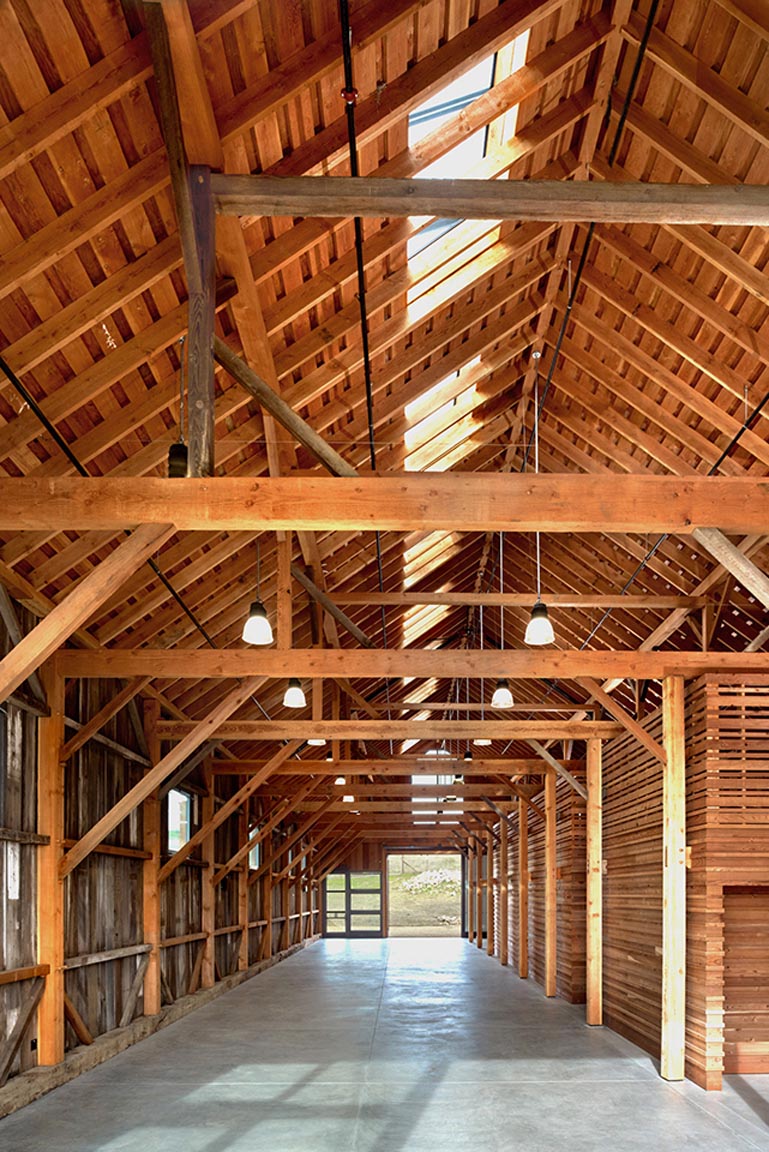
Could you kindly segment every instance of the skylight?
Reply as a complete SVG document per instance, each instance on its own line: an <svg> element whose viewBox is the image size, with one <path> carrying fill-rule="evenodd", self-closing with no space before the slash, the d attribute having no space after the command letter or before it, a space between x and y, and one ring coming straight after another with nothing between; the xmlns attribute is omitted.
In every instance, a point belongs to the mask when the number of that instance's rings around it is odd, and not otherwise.
<svg viewBox="0 0 769 1152"><path fill-rule="evenodd" d="M452 82L413 111L409 117L408 142L411 148L427 135L437 130L491 87L495 56L491 56ZM484 157L486 132L482 130L475 133L449 152L421 171L419 176L440 179L456 177ZM460 221L435 219L411 238L408 244L408 256L410 257L430 245L457 225Z"/></svg>

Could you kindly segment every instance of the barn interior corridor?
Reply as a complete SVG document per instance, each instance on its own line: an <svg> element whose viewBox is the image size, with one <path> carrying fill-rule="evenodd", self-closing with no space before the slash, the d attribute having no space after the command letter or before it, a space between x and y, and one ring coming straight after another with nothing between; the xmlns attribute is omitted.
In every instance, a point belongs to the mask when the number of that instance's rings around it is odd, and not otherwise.
<svg viewBox="0 0 769 1152"><path fill-rule="evenodd" d="M326 940L296 955L0 1123L0 1147L15 1152L161 1152L404 1152L514 1149L523 1152L569 1147L570 1152L695 1149L699 1152L734 1152L769 1148L766 1121L769 1098L767 1077L730 1077L722 1093L707 1093L687 1082L668 1084L661 1080L650 1057L609 1029L586 1027L583 1008L545 997L536 983L520 980L462 939Z"/></svg>

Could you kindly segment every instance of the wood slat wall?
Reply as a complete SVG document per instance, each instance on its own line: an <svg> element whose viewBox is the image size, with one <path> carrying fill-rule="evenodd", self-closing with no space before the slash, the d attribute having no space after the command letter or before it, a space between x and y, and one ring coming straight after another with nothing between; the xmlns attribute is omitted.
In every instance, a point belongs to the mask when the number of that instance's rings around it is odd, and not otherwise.
<svg viewBox="0 0 769 1152"><path fill-rule="evenodd" d="M769 1071L769 1011L765 984L757 978L754 907L760 908L769 884L769 742L766 735L769 712L769 677L708 676L688 685L686 704L687 833L690 861L687 883L687 970L686 1075L706 1089L720 1089L723 1071ZM606 1023L656 1056L659 1052L661 967L662 769L643 748L627 736L607 743L604 753L604 1004ZM644 727L658 740L661 736L661 716L657 711L644 719Z"/></svg>

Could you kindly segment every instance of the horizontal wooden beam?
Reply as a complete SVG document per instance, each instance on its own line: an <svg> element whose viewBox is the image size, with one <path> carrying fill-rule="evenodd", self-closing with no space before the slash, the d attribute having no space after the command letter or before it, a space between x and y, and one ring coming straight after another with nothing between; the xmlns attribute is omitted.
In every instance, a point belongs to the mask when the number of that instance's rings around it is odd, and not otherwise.
<svg viewBox="0 0 769 1152"><path fill-rule="evenodd" d="M389 777L425 774L444 774L442 770L448 767L448 774L456 774L466 777L505 774L512 776L539 774L548 769L539 758L474 758L468 762L460 755L443 758L406 756L385 760L371 759L330 761L326 760L289 760L274 772L275 777L308 774L326 776L343 775L353 777L371 775ZM267 760L246 760L216 761L212 771L214 775L252 775L262 771ZM584 761L572 759L561 762L573 772L584 771Z"/></svg>
<svg viewBox="0 0 769 1152"><path fill-rule="evenodd" d="M532 593L416 592L345 592L334 589L328 593L337 605L361 605L407 607L428 605L467 606L480 606L531 607L535 598ZM613 608L631 611L644 610L670 610L678 608L700 609L709 602L707 597L645 594L579 595L564 593L543 593L542 597L549 609L556 608L600 609Z"/></svg>
<svg viewBox="0 0 769 1152"><path fill-rule="evenodd" d="M292 177L212 174L211 184L217 213L242 216L383 217L434 216L439 218L531 221L695 224L769 226L769 189L762 185L696 185L626 182L613 184L584 181L394 179L378 177Z"/></svg>
<svg viewBox="0 0 769 1152"><path fill-rule="evenodd" d="M624 733L624 728L617 723L598 721L527 721L517 720L503 721L387 720L334 720L316 721L309 718L302 720L223 721L216 729L219 739L269 740L292 740L323 736L327 739L394 740L420 739L425 740L469 740L480 734L497 740L519 739L538 736L545 739L586 739L590 737L613 737ZM160 739L175 740L186 738L196 727L195 721L162 721L157 724Z"/></svg>
<svg viewBox="0 0 769 1152"><path fill-rule="evenodd" d="M446 472L351 478L306 476L257 479L249 477L192 478L181 481L164 478L8 478L0 480L0 531L112 530L144 523L175 524L179 531L327 530L593 532L668 532L686 535L698 527L717 527L728 533L765 533L769 518L769 483L762 477L685 477L606 474L457 474Z"/></svg>
<svg viewBox="0 0 769 1152"><path fill-rule="evenodd" d="M594 677L601 680L611 677L657 679L672 673L692 676L713 672L767 672L769 657L763 653L679 651L538 650L394 649L216 649L102 649L87 650L60 650L53 659L61 673L69 677L92 678L114 678L151 675L157 678L229 678L254 675L277 679L292 677L308 679L348 676L355 679L406 678L448 678L456 676L521 679Z"/></svg>

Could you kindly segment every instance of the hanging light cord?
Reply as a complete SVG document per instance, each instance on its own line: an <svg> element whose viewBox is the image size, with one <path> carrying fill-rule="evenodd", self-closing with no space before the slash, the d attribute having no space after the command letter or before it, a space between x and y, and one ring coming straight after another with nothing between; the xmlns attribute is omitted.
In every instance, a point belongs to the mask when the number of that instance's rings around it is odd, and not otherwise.
<svg viewBox="0 0 769 1152"><path fill-rule="evenodd" d="M499 562L500 584L500 594L504 594L504 533L500 530L499 537ZM500 650L504 650L504 603L500 599Z"/></svg>
<svg viewBox="0 0 769 1152"><path fill-rule="evenodd" d="M373 390L369 343L362 219L358 215L354 219L354 229L357 275L357 295L359 307L368 432L369 459L372 471L376 471L376 456L373 405ZM339 0L342 39L344 82L342 93L345 102L351 177L357 177L359 173L355 118L355 110L358 93L354 86L351 45L352 37L348 0ZM375 531L375 544L379 592L384 593L383 560L380 531ZM380 609L383 646L387 648L387 628L385 604ZM390 679L385 679L388 721L391 717L390 704ZM389 747L392 755L392 739Z"/></svg>
<svg viewBox="0 0 769 1152"><path fill-rule="evenodd" d="M535 368L534 399L534 439L535 461L535 475L539 475L539 411L538 407L539 381L539 356L537 356ZM539 604L541 598L541 564L540 541L540 532L538 529L535 534L536 566L536 599Z"/></svg>

